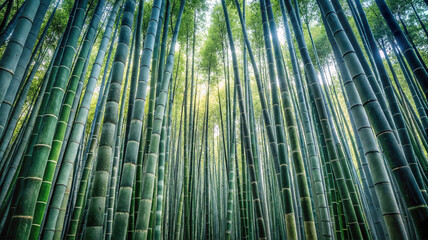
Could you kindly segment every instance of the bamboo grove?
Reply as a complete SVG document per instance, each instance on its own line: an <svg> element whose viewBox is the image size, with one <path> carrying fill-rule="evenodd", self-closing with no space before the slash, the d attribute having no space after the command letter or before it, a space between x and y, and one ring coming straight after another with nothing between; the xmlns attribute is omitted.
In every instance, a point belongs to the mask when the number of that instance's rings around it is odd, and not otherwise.
<svg viewBox="0 0 428 240"><path fill-rule="evenodd" d="M326 239L428 239L428 30L428 0L208 0L4 0L0 5L0 239L89 239Z"/></svg>

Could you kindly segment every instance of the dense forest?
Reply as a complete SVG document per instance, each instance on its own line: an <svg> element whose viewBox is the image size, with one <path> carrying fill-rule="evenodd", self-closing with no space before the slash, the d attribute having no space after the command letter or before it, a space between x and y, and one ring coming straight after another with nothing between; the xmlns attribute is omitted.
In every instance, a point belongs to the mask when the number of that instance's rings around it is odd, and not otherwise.
<svg viewBox="0 0 428 240"><path fill-rule="evenodd" d="M428 0L112 0L3 0L0 4L0 239L14 240L86 239L129 240L190 239L428 239Z"/></svg>

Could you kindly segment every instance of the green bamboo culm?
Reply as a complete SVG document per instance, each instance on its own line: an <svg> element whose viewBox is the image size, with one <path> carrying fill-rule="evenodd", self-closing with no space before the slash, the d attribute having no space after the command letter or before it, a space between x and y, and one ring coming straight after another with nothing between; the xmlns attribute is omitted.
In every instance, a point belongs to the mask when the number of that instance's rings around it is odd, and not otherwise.
<svg viewBox="0 0 428 240"><path fill-rule="evenodd" d="M125 239L127 230L132 193L132 189L140 141L145 101L147 90L150 66L156 34L161 5L161 0L156 0L153 5L146 38L144 43L140 66L140 74L138 83L134 109L132 112L132 119L130 127L130 133L128 136L128 143L126 147L122 170L122 176L119 187L116 211L113 220L113 226L112 239Z"/></svg>
<svg viewBox="0 0 428 240"><path fill-rule="evenodd" d="M235 128L236 116L236 91L234 91L232 119L232 125L230 126L231 130L230 136L229 151L229 158L227 159L228 169L228 191L227 196L226 219L226 223L225 236L228 240L232 239L233 219L233 215L234 211L233 211L235 203L234 201L235 187L235 158L236 149L235 138L236 132ZM222 1L222 6L224 14L228 14L227 11L226 5L224 1Z"/></svg>
<svg viewBox="0 0 428 240"><path fill-rule="evenodd" d="M166 125L168 121L164 121L162 126L161 137L159 148L158 174L157 185L156 206L154 235L153 239L161 239L161 224L162 218L163 198L164 190L165 168L165 155L166 147L167 129ZM165 108L165 111L168 110L168 113L171 113L170 109L172 108L169 103L167 108ZM165 114L168 118L170 116Z"/></svg>
<svg viewBox="0 0 428 240"><path fill-rule="evenodd" d="M422 64L416 54L414 48L410 45L409 41L401 29L396 20L387 3L383 0L375 0L376 3L380 12L384 18L388 26L397 42L413 73L415 78L419 83L424 93L426 98L428 99L428 74L426 68Z"/></svg>
<svg viewBox="0 0 428 240"><path fill-rule="evenodd" d="M137 160L136 185L136 194L135 203L136 205L135 210L135 214L137 214L141 195L142 171L142 163L147 157L147 152L150 142L150 138L152 130L153 118L155 104L156 92L156 87L158 80L157 78L158 74L158 70L160 65L158 63L161 35L167 36L167 31L162 33L163 14L163 10L166 4L169 6L165 1L162 1L159 15L158 20L158 25L156 31L153 49L151 64L152 68L150 71L150 94L148 110L146 122L146 131L144 141L142 139L139 148L139 155ZM147 90L144 91L144 97L140 96L144 101L144 107L146 100L147 94ZM144 86L146 89L148 86L148 78L143 80ZM145 115L140 113L143 120ZM141 75L142 77L146 77L145 75ZM143 65L140 67L145 68ZM167 19L168 20L168 14Z"/></svg>
<svg viewBox="0 0 428 240"><path fill-rule="evenodd" d="M257 182L256 173L254 164L253 153L251 149L251 145L248 126L243 97L240 80L239 79L238 64L236 55L235 50L229 18L226 7L224 7L226 26L228 35L229 43L232 54L233 68L235 84L235 88L237 92L238 101L243 129L245 151L249 172L251 184L251 190L253 198L253 203L255 208L255 212L257 217L256 224L258 228L258 239L267 239L266 234L267 236L264 218L262 211L261 203L260 198L260 194L258 189ZM222 4L225 5L224 0L222 0Z"/></svg>
<svg viewBox="0 0 428 240"><path fill-rule="evenodd" d="M132 114L134 109L135 95L136 95L138 78L141 46L141 31L144 12L144 0L139 0L138 5L137 17L136 22L134 29L133 36L133 55L132 64L131 77L129 94L128 105L128 109L126 123L126 131L125 135L129 135L130 126L132 118ZM125 143L124 147L126 147L128 140L129 139L125 138Z"/></svg>
<svg viewBox="0 0 428 240"><path fill-rule="evenodd" d="M136 23L134 29L132 44L131 52L133 52L132 60L132 68L131 72L127 71L126 75L131 74L129 95L127 107L128 107L126 122L125 136L129 135L130 128L133 115L136 91L137 91L137 86L139 73L139 69L140 57L142 37L141 36L142 24L144 13L144 6L145 4L143 0L138 0L138 8L136 18ZM140 197L141 193L141 185L140 181L141 177L140 161L141 157L139 155L138 160L136 178L135 193L133 193L135 196L135 201L133 197L132 203L135 205L135 203ZM128 141L128 137L124 137L124 142L123 149L126 150ZM135 208L139 209L138 208L138 203L134 208L134 212L136 211ZM130 62L128 65L128 70L131 66ZM121 153L121 159L124 157Z"/></svg>
<svg viewBox="0 0 428 240"><path fill-rule="evenodd" d="M34 147L32 158L25 173L26 178L23 187L21 195L17 204L17 207L12 218L11 227L8 234L8 239L23 238L28 238L34 215L35 217L36 202L42 183L43 173L45 169L50 151L52 142L54 135L62 100L63 100L65 89L70 72L72 61L76 51L77 42L80 35L83 24L84 17L87 1L84 1L78 6L72 27L70 29L70 34L64 48L64 56L58 69L57 77L55 78L51 93L47 102L51 103L42 118L38 138Z"/></svg>
<svg viewBox="0 0 428 240"><path fill-rule="evenodd" d="M269 149L273 159L274 163L279 165L279 171L280 176L279 180L281 192L285 209L286 227L288 229L287 233L291 236L296 236L296 224L295 220L293 207L292 202L291 188L288 186L287 188L288 176L288 168L284 158L279 158L277 141L276 141L274 132L273 125L270 120L269 111L265 97L265 89L261 80L261 78L255 59L249 40L247 32L243 19L243 15L240 10L239 3L235 0L235 5L237 6L237 10L239 15L245 42L251 62L253 68L254 74L256 80L262 111L264 123L269 143Z"/></svg>
<svg viewBox="0 0 428 240"><path fill-rule="evenodd" d="M236 150L235 137L236 133L235 132L233 123L235 123L236 119L236 108L235 97L234 100L234 107L232 115L231 137L229 154L228 165L229 170L228 175L228 185L226 219L226 239L232 239L233 220L233 216L235 205L234 197L235 191L235 173L236 169L235 166Z"/></svg>
<svg viewBox="0 0 428 240"><path fill-rule="evenodd" d="M302 80L300 76L300 70L297 62L296 55L287 19L285 6L283 1L280 1L280 6L283 17L285 32L293 74L295 81L299 104L301 111L301 120L304 132L305 140L307 147L308 155L311 168L311 174L314 182L313 186L315 194L319 197L314 199L318 206L318 215L321 222L320 225L322 237L328 239L333 237L332 232L331 217L328 210L327 196L325 192L326 186L323 180L320 165L320 158L318 157L315 145L313 131L309 118L309 114L302 84Z"/></svg>
<svg viewBox="0 0 428 240"><path fill-rule="evenodd" d="M56 224L54 234L54 239L61 239L62 237L66 215L68 205L72 187L73 178L73 174L71 174L68 180L67 187L65 191L64 197L60 207L60 211L57 223ZM83 148L79 149L82 150L82 149Z"/></svg>
<svg viewBox="0 0 428 240"><path fill-rule="evenodd" d="M409 134L409 130L406 125L402 111L398 104L399 104L395 95L391 80L385 68L381 57L377 45L367 21L363 16L366 16L362 14L361 20L363 24L366 35L367 40L369 43L380 78L382 85L384 89L386 99L388 100L389 106L394 117L394 120L403 150L405 156L421 191L426 202L428 199L428 197L426 189L425 184L422 179L422 177L417 161L418 161L412 146ZM339 3L333 0L333 6L338 9L339 19L344 19L343 17L344 15ZM345 31L350 28L348 24L344 24L345 26ZM362 7L357 3L357 7L358 6Z"/></svg>
<svg viewBox="0 0 428 240"><path fill-rule="evenodd" d="M97 5L89 26L74 68L72 73L60 112L58 122L55 131L50 152L48 157L46 166L43 177L43 180L37 200L30 238L31 239L37 239L39 234L40 228L46 205L47 204L56 166L60 153L67 126L68 119L71 111L71 106L73 102L79 80L83 70L86 61L86 57L90 51L96 35L96 30L99 24L105 1L101 0ZM33 153L33 159L40 157ZM62 200L58 203L61 204Z"/></svg>
<svg viewBox="0 0 428 240"><path fill-rule="evenodd" d="M0 239L118 239L122 240L161 239L426 239L428 151L427 121L428 103L423 86L417 78L422 72L410 62L411 54L426 70L424 5L428 0L389 5L408 41L407 53L394 36L403 34L388 27L377 7L383 0L362 3L357 0L346 0L345 7L339 0L270 0L226 2L151 0L91 0L67 1L35 0L20 1L4 0L0 5L0 59L1 64L8 57L16 67L10 79L0 72L8 86L0 104ZM15 48L16 62L10 56L15 34L22 34L20 27L26 27L28 32ZM25 7L34 5L34 1L40 1L31 20Z"/></svg>
<svg viewBox="0 0 428 240"><path fill-rule="evenodd" d="M0 88L0 102L3 102L4 98L6 94L15 72L17 66L25 45L28 36L32 27L35 16L38 10L40 4L40 0L35 0L27 2L24 7L22 14L18 18L15 29L12 34L4 52L0 60L0 78L2 81Z"/></svg>
<svg viewBox="0 0 428 240"><path fill-rule="evenodd" d="M172 115L172 107L173 103L172 94L172 87L170 87L170 99L168 104L167 121L164 121L162 132L162 137L160 147L161 154L160 155L158 169L158 176L157 187L158 189L156 199L157 203L156 206L154 234L154 239L161 239L166 231L162 230L163 222L163 216L165 216L166 200L164 201L166 195L166 191L164 190L165 184L166 179L167 181L168 166L169 148L170 132L172 120L171 113Z"/></svg>
<svg viewBox="0 0 428 240"><path fill-rule="evenodd" d="M320 0L320 6L324 14L326 20L337 43L357 89L364 107L378 139L383 149L391 169L393 176L396 178L399 189L403 194L405 203L417 229L418 234L422 239L427 235L427 230L422 227L428 220L428 208L417 184L416 180L398 143L384 115L380 111L380 107L377 101L372 101L376 98L370 86L359 61L342 27L332 6L326 1Z"/></svg>
<svg viewBox="0 0 428 240"><path fill-rule="evenodd" d="M124 7L124 11L119 36L118 43L111 72L111 81L106 101L105 112L96 163L94 177L94 183L92 195L89 202L88 221L84 239L100 239L103 235L104 214L106 201L107 187L110 174L110 167L112 159L112 152L114 145L114 136L118 119L118 107L120 99L123 78L123 74L126 63L126 59L129 51L129 45L134 18L135 4L135 0L126 0Z"/></svg>
<svg viewBox="0 0 428 240"><path fill-rule="evenodd" d="M1 104L0 109L0 138L6 132L4 132L9 116L10 111L13 109L14 101L16 99L18 91L25 74L26 74L26 69L31 60L34 58L33 52L36 52L37 47L33 50L34 47L45 16L47 12L50 2L50 0L42 0L36 13L29 33L26 40L20 57L15 70L13 76L6 93ZM55 14L56 8L53 11ZM39 42L40 41L44 38L40 38Z"/></svg>
<svg viewBox="0 0 428 240"><path fill-rule="evenodd" d="M342 169L338 156L337 149L334 143L332 131L334 131L328 121L327 113L322 96L320 85L315 69L308 52L302 31L295 13L294 8L289 0L285 0L284 2L293 27L299 50L303 60L307 77L310 93L315 100L316 108L321 125L321 129L324 135L326 141L328 154L338 187L346 215L348 220L351 236L358 239L362 239L362 234L359 226L358 225L357 217L351 201L348 188L346 184Z"/></svg>
<svg viewBox="0 0 428 240"><path fill-rule="evenodd" d="M122 135L124 129L121 127L116 128L115 141L115 145L113 162L111 168L111 176L109 184L108 201L107 215L105 231L105 239L110 240L112 236L113 226L113 221L115 205L117 204L116 200L117 193L118 179L120 179L119 166L123 158L123 153L124 143ZM125 90L121 100L119 114L118 126L122 126L124 121L124 113L126 105L127 94ZM127 72L123 89L127 89L129 84L130 63L127 67ZM129 61L131 61L133 49L135 43L131 44L131 48L129 52Z"/></svg>
<svg viewBox="0 0 428 240"><path fill-rule="evenodd" d="M296 121L293 116L293 113L289 90L285 78L285 71L282 59L282 53L278 38L273 10L270 0L265 0L266 3L267 13L269 20L270 31L272 39L275 55L275 61L278 75L283 108L285 120L285 127L287 131L289 139L289 143L291 148L291 157L293 161L293 165L297 176L297 183L301 203L304 228L306 237L310 239L317 239L317 233L315 227L314 217L312 213L312 203L311 203L308 185L306 174L298 137Z"/></svg>
<svg viewBox="0 0 428 240"><path fill-rule="evenodd" d="M172 119L173 97L172 92L173 86L169 86L170 90L167 114L167 121L163 120L163 127L161 135L160 153L158 167L158 174L156 204L154 238L156 240L162 239L162 221L164 214L164 190L166 175L166 168L168 160L169 152L170 136ZM168 0L166 2L165 19L163 30L162 43L162 48L167 39L168 25L170 17L170 1ZM164 55L164 48L160 56L159 66L163 65ZM159 67L159 72L163 70ZM163 75L158 74L158 78Z"/></svg>
<svg viewBox="0 0 428 240"><path fill-rule="evenodd" d="M17 185L17 193L21 193L21 187L28 167L33 153L34 146L38 138L40 128L41 128L43 117L49 103L49 98L59 70L59 66L61 62L66 48L65 47L69 38L71 32L70 30L73 25L76 18L76 14L78 13L77 8L82 6L81 5L86 2L78 2L76 1L72 9L70 17L60 43L57 47L58 48L53 61L51 69L48 75L47 74L48 81L47 85L43 94L42 101L37 113L36 123L35 121L31 135L28 140L28 145L23 154L24 154L22 169L18 178ZM16 200L14 202L18 203Z"/></svg>
<svg viewBox="0 0 428 240"><path fill-rule="evenodd" d="M75 239L76 237L79 225L81 223L82 211L85 204L87 194L86 194L89 183L89 179L92 168L93 162L95 155L96 147L98 147L98 139L102 121L103 114L107 99L107 95L108 93L111 80L111 71L109 75L107 67L104 70L103 77L99 94L97 102L97 106L95 112L91 131L86 148L87 148L87 152L85 162L83 166L79 186L77 190L77 197L75 201L75 205L71 212L70 223L66 235L67 239ZM110 44L109 51L107 57L106 66L110 66L109 65L111 56L114 44L114 41ZM118 29L120 21L116 21L116 24L112 39L114 40ZM120 16L123 11L123 5L119 15Z"/></svg>
<svg viewBox="0 0 428 240"><path fill-rule="evenodd" d="M273 118L273 122L275 125L275 133L278 146L278 155L280 163L280 167L284 169L285 176L281 178L282 184L282 190L288 191L292 192L291 181L286 144L285 138L286 138L283 124L284 120L280 105L276 80L277 78L275 71L275 63L279 63L280 65L276 64L278 72L278 77L280 81L281 91L283 94L284 70L282 67L281 57L278 56L278 42L275 38L276 32L272 34L272 39L274 42L274 49L276 53L276 62L274 63L274 57L272 51L272 44L270 38L271 36L269 28L266 10L266 5L265 1L261 0L260 4L263 26L265 49L266 47L266 56L267 60L272 102ZM296 225L290 215L289 211L293 213L293 210L287 210L286 219L288 239L297 239L297 234ZM283 201L290 202L291 205L293 201L292 198L286 197ZM271 18L273 13L270 11ZM271 24L271 31L273 28ZM292 207L285 207L288 208Z"/></svg>
<svg viewBox="0 0 428 240"><path fill-rule="evenodd" d="M89 109L93 94L103 62L113 31L114 24L117 16L121 1L117 0L114 4L109 17L96 59L92 67L91 73L86 88L79 111L70 134L70 140L67 145L64 155L63 162L60 169L53 193L42 237L42 239L52 239L59 212L59 205L63 200L68 180L72 174L72 170L74 165L83 135L83 133L89 113Z"/></svg>
<svg viewBox="0 0 428 240"><path fill-rule="evenodd" d="M158 160L160 138L165 111L169 86L173 67L175 48L180 27L181 19L183 14L186 1L185 0L181 0L176 22L174 29L169 52L166 63L163 77L159 95L156 103L152 133L148 153L148 157L146 165L143 168L143 180L142 184L143 188L136 225L135 238L144 240L147 239L149 221L150 217L155 178L155 171ZM146 63L150 64L150 60Z"/></svg>
<svg viewBox="0 0 428 240"><path fill-rule="evenodd" d="M375 190L380 199L385 199L380 207L382 212L389 235L390 239L407 239L407 234L404 225L389 178L380 150L375 143L376 141L375 136L370 126L369 119L364 109L356 87L346 66L337 44L329 30L327 33L335 55L336 60L338 63L344 86L349 100L349 104L352 106L351 111L356 120L355 123L359 135L361 139L362 146L368 162L370 169L377 169L371 172L373 178Z"/></svg>
<svg viewBox="0 0 428 240"><path fill-rule="evenodd" d="M1 142L0 147L0 167L2 168L6 166L6 160L10 158L10 144L13 139L13 133L17 128L17 124L19 120L19 116L26 102L26 98L31 87L33 79L35 79L35 75L42 64L41 61L46 57L46 52L41 49L42 42L44 41L47 31L43 31L37 44L32 53L31 51L34 46L40 26L47 11L49 0L42 1L38 10L33 24L25 45L12 81L10 87L13 88L12 85L17 85L16 88L18 88L17 78L20 82L24 77L27 82L21 84L21 91L17 96L14 90L8 91L0 108L1 115L0 116L0 130L3 134L0 141ZM46 25L49 26L59 4L57 4L52 12ZM52 64L49 64L48 70L43 78L43 86L45 86L45 80L49 74ZM30 72L30 67L25 64L26 63L34 61L34 65ZM22 159L21 157L17 157L14 161L18 161ZM56 48L54 53L56 53L58 48ZM0 202L4 199L0 197ZM13 105L14 100L15 100L15 104ZM8 189L3 187L2 189Z"/></svg>

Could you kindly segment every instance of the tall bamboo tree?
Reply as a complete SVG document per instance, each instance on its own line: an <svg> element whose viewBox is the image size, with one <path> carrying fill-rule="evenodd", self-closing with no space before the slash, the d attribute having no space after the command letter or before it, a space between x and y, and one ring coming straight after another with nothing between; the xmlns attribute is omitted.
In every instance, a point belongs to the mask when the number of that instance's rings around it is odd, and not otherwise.
<svg viewBox="0 0 428 240"><path fill-rule="evenodd" d="M247 118L244 105L243 95L240 82L238 68L238 64L236 55L235 50L229 18L226 7L224 7L225 18L230 48L231 48L232 54L233 69L235 82L235 88L237 92L237 98L238 100L243 130L245 151L246 155L247 163L249 169L249 173L251 181L251 190L253 198L253 202L257 218L258 234L258 239L266 239L266 230L264 218L262 211L261 203L259 195L260 195L257 184L256 171L255 173L253 154L251 147ZM224 0L222 0L222 5L226 5L225 4Z"/></svg>
<svg viewBox="0 0 428 240"><path fill-rule="evenodd" d="M2 83L0 89L0 100L2 103L7 92L9 86L15 73L16 68L22 53L27 39L32 27L35 16L38 10L40 4L40 0L29 1L24 7L22 13L18 19L12 35L0 60L0 79L2 79Z"/></svg>
<svg viewBox="0 0 428 240"><path fill-rule="evenodd" d="M322 96L320 85L315 69L308 52L301 28L297 19L294 9L289 0L285 0L284 2L293 27L294 32L305 68L310 92L315 101L318 118L321 123L321 128L325 138L329 159L328 159L331 163L333 171L335 175L335 180L337 181L340 195L342 199L342 203L344 204L344 209L348 219L351 236L358 238L362 238L361 230L358 225L357 218L354 208L351 201L348 188L346 184L337 152L338 150L334 144L332 131L334 131L328 121L327 113Z"/></svg>
<svg viewBox="0 0 428 240"><path fill-rule="evenodd" d="M118 111L118 106L120 99L123 76L123 72L126 64L126 58L128 54L130 38L132 31L132 27L134 19L135 4L135 0L127 0L124 6L124 10L117 48L115 55L114 61L112 66L111 81L107 97L106 106L103 122L103 126L100 139L100 145L98 149L97 159L94 177L94 183L92 195L89 204L88 219L88 223L85 236L85 239L100 239L103 235L104 213L105 209L108 180L110 175L109 170L112 159L112 152L114 145L114 135L117 123Z"/></svg>
<svg viewBox="0 0 428 240"><path fill-rule="evenodd" d="M27 238L30 231L29 227L33 220L34 212L36 205L37 196L41 187L43 174L47 163L47 158L51 149L51 146L54 135L54 129L57 122L61 104L59 104L63 99L64 91L70 72L70 67L76 51L76 47L83 23L85 10L87 1L83 1L77 10L73 25L70 31L70 35L65 46L64 57L58 70L58 74L53 85L52 93L49 97L48 102L57 104L53 104L48 107L43 117L42 124L39 130L40 134L34 146L34 152L31 161L25 170L29 170L25 174L26 178L18 204L12 219L11 227L8 234L9 238Z"/></svg>
<svg viewBox="0 0 428 240"><path fill-rule="evenodd" d="M135 102L130 129L130 133L128 136L128 143L126 147L124 161L122 171L122 177L120 183L118 195L118 203L115 214L113 225L113 233L112 238L117 239L125 239L127 231L132 191L132 187L135 173L135 165L137 160L141 134L143 113L145 102L145 97L147 89L150 66L157 29L161 6L161 0L156 0L153 5L147 33L143 48L143 53L141 59L140 74Z"/></svg>
<svg viewBox="0 0 428 240"><path fill-rule="evenodd" d="M319 2L325 18L332 32L335 32L334 37L338 44L340 50L354 82L366 111L379 141L385 153L392 172L397 181L400 191L405 192L407 196L412 196L410 201L409 197L404 198L409 212L416 223L417 230L420 236L424 236L426 231L419 228L421 222L427 221L427 207L413 175L408 165L405 157L399 146L385 117L381 114L379 105L370 86L359 61L355 54L354 50L347 37L332 6L326 1L320 0Z"/></svg>
<svg viewBox="0 0 428 240"><path fill-rule="evenodd" d="M366 18L361 6L358 1L357 6L359 10L361 21L364 27L366 37L372 51L376 66L380 76L380 79L384 88L385 96L388 101L391 112L394 116L394 121L396 125L402 147L407 160L412 171L426 201L428 197L422 178L421 174L417 165L417 161L416 156L412 147L410 139L409 132L405 124L404 118L397 101L389 75L387 73L382 61L376 42L369 26ZM343 12L341 9L339 4L333 1L334 6L338 8L339 16L344 16Z"/></svg>
<svg viewBox="0 0 428 240"><path fill-rule="evenodd" d="M275 55L275 60L280 86L281 95L286 127L290 142L291 148L291 156L297 176L298 189L303 213L303 217L305 232L305 236L312 239L317 238L314 219L312 212L312 204L310 199L307 179L305 169L299 144L296 121L293 116L292 106L288 87L286 83L284 66L282 60L282 54L275 23L274 16L270 0L266 0L267 14L269 19L270 33L272 39Z"/></svg>
<svg viewBox="0 0 428 240"><path fill-rule="evenodd" d="M41 223L45 210L47 204L56 166L60 153L67 126L68 119L70 114L71 108L79 81L82 74L88 53L89 53L95 38L98 26L104 6L105 1L101 0L97 5L89 26L74 68L69 82L60 112L57 125L55 130L49 155L47 157L47 163L44 171L43 180L37 200L30 238L35 239L38 237ZM33 158L46 158L46 156L38 156L37 154L33 154Z"/></svg>
<svg viewBox="0 0 428 240"><path fill-rule="evenodd" d="M150 211L154 189L155 173L156 165L158 158L158 154L162 123L164 116L167 99L168 91L174 60L175 45L177 41L177 37L180 27L181 20L186 1L182 0L180 2L180 7L173 33L169 54L166 63L163 77L159 95L155 110L153 128L150 143L147 162L143 169L143 190L136 225L136 233L135 237L139 239L147 239L147 232L150 216Z"/></svg>
<svg viewBox="0 0 428 240"><path fill-rule="evenodd" d="M14 101L16 97L20 84L26 72L25 68L26 69L32 57L33 48L36 43L37 37L41 28L44 18L49 6L50 0L42 0L40 4L35 16L34 22L32 23L30 32L29 32L21 55L18 62L12 79L0 107L0 136L2 136L4 132L5 125L7 122L9 114L13 106ZM56 10L56 6L53 12L54 14ZM49 27L48 23L45 28ZM35 51L38 49L36 47Z"/></svg>
<svg viewBox="0 0 428 240"><path fill-rule="evenodd" d="M51 239L55 225L57 221L59 208L58 204L61 204L62 200L64 197L68 179L72 174L72 170L76 159L79 146L83 136L83 132L88 118L90 104L93 94L101 69L108 45L112 36L114 24L117 16L121 1L117 0L114 4L109 17L99 50L90 75L78 114L75 121L71 132L70 139L65 151L64 157L52 197L52 200L50 204L43 235L43 239Z"/></svg>
<svg viewBox="0 0 428 240"><path fill-rule="evenodd" d="M415 49L411 46L407 38L404 34L394 17L390 9L387 4L384 0L376 0L376 5L377 3L378 8L385 20L392 33L399 44L399 46L403 53L416 79L419 83L428 100L428 84L426 80L428 78L428 74L426 68L424 67L415 53Z"/></svg>

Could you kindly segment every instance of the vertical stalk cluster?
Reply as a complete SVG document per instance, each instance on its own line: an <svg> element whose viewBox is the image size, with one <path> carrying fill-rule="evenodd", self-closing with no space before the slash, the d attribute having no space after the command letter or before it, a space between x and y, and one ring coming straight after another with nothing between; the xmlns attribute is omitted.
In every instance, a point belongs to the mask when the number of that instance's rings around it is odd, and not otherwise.
<svg viewBox="0 0 428 240"><path fill-rule="evenodd" d="M152 0L74 1L71 7L67 1L34 0L20 1L5 0L0 7L0 74L0 239L11 239L325 239L426 239L428 235L428 177L428 90L423 38L426 34L422 2L406 2L399 12L392 11L384 0L363 3L358 0L318 0L314 2L302 0L264 0L229 4L225 2Z"/></svg>

